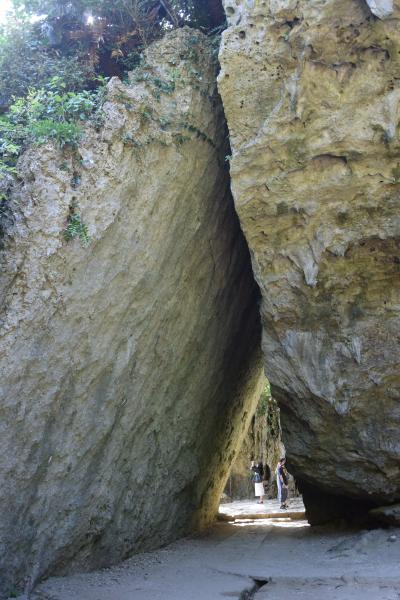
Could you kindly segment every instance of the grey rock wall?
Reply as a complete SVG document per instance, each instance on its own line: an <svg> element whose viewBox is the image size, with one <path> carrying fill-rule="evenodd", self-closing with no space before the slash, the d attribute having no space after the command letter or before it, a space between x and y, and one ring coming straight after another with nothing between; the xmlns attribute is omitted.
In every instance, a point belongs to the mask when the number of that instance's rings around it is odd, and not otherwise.
<svg viewBox="0 0 400 600"><path fill-rule="evenodd" d="M29 590L38 579L48 574L110 565L135 550L154 547L211 522L231 464L261 392L262 383L256 286L253 281L248 252L234 212L224 160L226 134L222 109L216 91L214 50L201 34L183 28L148 49L143 66L132 74L128 86L113 78L109 85L104 124L98 131L89 127L77 152L62 152L50 145L29 149L19 161L19 180L12 190L2 243L0 387L0 586L3 595L16 588ZM90 244L63 239L69 215L74 211L88 227Z"/></svg>
<svg viewBox="0 0 400 600"><path fill-rule="evenodd" d="M387 504L400 499L400 344L400 220L399 216L400 110L400 2L365 2L361 0L236 0L224 0L229 23L221 45L219 85L230 132L232 149L231 172L235 204L252 256L253 269L262 294L263 345L266 373L281 409L281 422L291 471L311 488L364 503Z"/></svg>

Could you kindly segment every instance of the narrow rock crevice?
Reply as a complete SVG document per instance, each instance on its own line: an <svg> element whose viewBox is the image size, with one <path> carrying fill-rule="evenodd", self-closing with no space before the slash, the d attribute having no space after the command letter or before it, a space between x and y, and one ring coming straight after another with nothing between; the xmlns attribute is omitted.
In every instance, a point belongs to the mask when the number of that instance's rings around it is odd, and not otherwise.
<svg viewBox="0 0 400 600"><path fill-rule="evenodd" d="M269 583L269 580L263 579L257 579L252 577L254 584L250 589L247 589L242 592L239 597L239 600L253 600L260 589Z"/></svg>

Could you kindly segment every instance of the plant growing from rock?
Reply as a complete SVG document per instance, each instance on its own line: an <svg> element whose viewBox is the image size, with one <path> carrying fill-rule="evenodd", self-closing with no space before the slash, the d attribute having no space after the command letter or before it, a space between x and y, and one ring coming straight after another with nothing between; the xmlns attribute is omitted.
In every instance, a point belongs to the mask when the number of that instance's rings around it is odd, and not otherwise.
<svg viewBox="0 0 400 600"><path fill-rule="evenodd" d="M42 144L50 140L54 140L61 149L67 146L76 147L83 133L81 123L94 116L98 120L104 98L105 80L101 82L102 86L95 90L78 92L67 91L66 84L60 77L54 77L46 87L38 89L31 88L25 97L16 98L6 114L0 118L0 178L6 174L15 173L15 167L19 154L30 144Z"/></svg>
<svg viewBox="0 0 400 600"><path fill-rule="evenodd" d="M64 236L67 241L70 241L76 238L79 238L83 246L87 246L90 242L90 237L88 231L87 225L83 222L80 213L77 212L77 205L73 205L70 210L70 214L68 218L68 224L64 231Z"/></svg>

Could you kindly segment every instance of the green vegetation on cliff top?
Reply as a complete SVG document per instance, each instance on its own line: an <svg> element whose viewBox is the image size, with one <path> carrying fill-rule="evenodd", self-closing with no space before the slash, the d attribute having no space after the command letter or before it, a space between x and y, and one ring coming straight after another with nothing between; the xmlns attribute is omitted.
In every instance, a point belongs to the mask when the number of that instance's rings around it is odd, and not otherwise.
<svg viewBox="0 0 400 600"><path fill-rule="evenodd" d="M0 145L0 180L6 175L14 174L17 157L27 145L43 143L48 140L55 140L61 147L77 145L82 132L80 123L98 113L103 96L104 85L108 78L115 75L123 77L125 72L139 64L143 48L173 28L189 25L210 32L221 26L223 18L221 3L214 0L69 0L12 0L12 8L8 20L0 28Z"/></svg>

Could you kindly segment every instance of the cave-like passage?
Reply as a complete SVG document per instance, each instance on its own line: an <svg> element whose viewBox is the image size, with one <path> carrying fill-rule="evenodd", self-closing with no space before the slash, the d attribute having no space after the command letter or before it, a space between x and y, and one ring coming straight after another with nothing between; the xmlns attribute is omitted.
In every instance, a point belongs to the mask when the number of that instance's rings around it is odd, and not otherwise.
<svg viewBox="0 0 400 600"><path fill-rule="evenodd" d="M301 519L305 519L305 511L301 496L293 476L287 470L288 480L288 509L281 509L277 481L277 468L280 458L286 456L286 451L282 439L282 433L279 407L272 395L269 381L265 378L265 385L238 454L231 464L226 485L221 498L220 512L220 518L226 518L230 517L241 521L259 519L264 515L274 517ZM262 463L262 485L255 490L254 479L254 473L250 466ZM261 497L254 492L264 491L262 505L260 501Z"/></svg>

